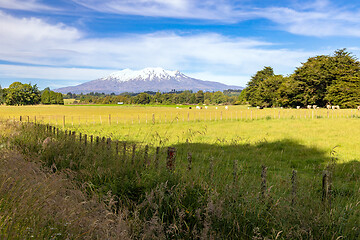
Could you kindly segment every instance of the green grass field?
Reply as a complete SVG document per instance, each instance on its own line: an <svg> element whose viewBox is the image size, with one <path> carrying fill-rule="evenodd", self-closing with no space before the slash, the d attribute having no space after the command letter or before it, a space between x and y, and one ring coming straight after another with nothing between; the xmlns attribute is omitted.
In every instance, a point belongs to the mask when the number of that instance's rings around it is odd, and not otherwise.
<svg viewBox="0 0 360 240"><path fill-rule="evenodd" d="M236 239L240 238L299 239L355 239L360 237L360 195L359 186L360 182L359 111L352 110L265 109L261 110L244 106L230 106L228 111L222 106L199 110L173 106L162 107L154 106L94 106L58 106L0 107L1 116L11 125L12 120L35 121L50 124L63 130L77 132L76 142L60 133L56 138L56 144L43 151L40 143L49 135L43 128L26 125L23 129L15 127L20 134L11 134L7 127L3 127L3 137L26 155L34 154L47 166L56 165L59 170L69 169L77 173L75 180L88 186L88 191L104 195L109 191L116 196L119 206L130 211L131 235L140 238L197 238L206 239L210 237ZM78 133L109 138L119 141L119 157L115 153L115 146L108 150L101 144L96 147L85 146L79 140ZM322 201L322 178L325 169L331 174L331 205ZM169 146L176 148L176 167L169 172L166 166L166 151ZM267 166L265 190L262 190L262 166ZM295 190L292 175L293 170L297 170ZM155 155L156 147L160 147L157 165ZM126 141L126 150L122 156L122 143ZM145 229L152 229L149 234ZM150 148L145 150L145 144Z"/></svg>
<svg viewBox="0 0 360 240"><path fill-rule="evenodd" d="M163 107L153 106L126 106L72 105L67 106L52 106L0 107L0 116L4 119L18 120L22 116L23 121L35 121L77 131L91 135L110 137L114 139L147 143L154 146L178 144L188 141L199 143L213 144L221 142L225 145L235 141L246 142L252 144L261 141L271 142L285 140L290 140L305 146L317 148L322 151L330 153L331 149L335 148L340 162L343 162L360 159L360 148L358 144L360 112L356 110L330 110L320 109L316 110L300 109L267 109L261 110L244 106L230 106L228 111L224 106L211 106L207 109L188 109L188 106L167 106Z"/></svg>

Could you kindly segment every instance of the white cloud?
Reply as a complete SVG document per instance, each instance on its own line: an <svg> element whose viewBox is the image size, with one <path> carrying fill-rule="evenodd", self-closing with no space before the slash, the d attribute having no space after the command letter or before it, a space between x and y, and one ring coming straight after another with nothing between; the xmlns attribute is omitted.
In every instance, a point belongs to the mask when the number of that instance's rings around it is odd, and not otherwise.
<svg viewBox="0 0 360 240"><path fill-rule="evenodd" d="M276 49L274 44L255 39L227 37L217 34L211 33L192 35L180 35L173 32L158 32L150 34L134 34L121 37L109 38L86 38L79 30L60 24L52 25L37 18L15 18L0 11L0 27L4 30L0 31L0 52L1 60L13 62L46 65L50 67L26 67L3 65L0 69L0 74L15 77L22 77L48 79L68 79L89 80L106 75L110 71L101 69L110 69L118 70L126 68L140 69L147 67L161 67L172 70L177 69L186 73L203 73L202 76L214 79L221 79L228 84L241 85L246 85L245 76L249 77L264 66L272 66L277 73L289 73L303 61L316 53L284 49ZM69 69L68 67L95 69L100 70L74 69ZM237 76L242 80L234 82ZM230 76L225 80L225 76Z"/></svg>
<svg viewBox="0 0 360 240"><path fill-rule="evenodd" d="M114 69L101 69L79 68L50 67L36 66L24 66L20 65L0 64L0 76L7 78L19 78L40 79L55 80L53 81L62 80L71 80L76 81L76 83L83 81L88 81L92 80L106 76L117 70Z"/></svg>
<svg viewBox="0 0 360 240"><path fill-rule="evenodd" d="M40 3L36 0L0 0L0 8L11 9L21 10L38 11L51 10L55 10L54 8L44 5Z"/></svg>
<svg viewBox="0 0 360 240"><path fill-rule="evenodd" d="M96 11L120 14L159 17L184 18L210 20L229 22L237 22L245 20L264 18L276 23L279 29L295 34L300 35L321 37L326 36L360 36L360 11L351 4L339 7L328 0L306 1L291 1L291 6L270 7L259 7L250 3L239 1L235 2L227 0L216 1L214 0L175 0L173 1L161 0L72 0L81 5Z"/></svg>
<svg viewBox="0 0 360 240"><path fill-rule="evenodd" d="M213 20L232 21L235 14L237 19L243 18L242 19L251 17L248 13L234 10L232 5L226 0L119 0L72 0L75 2L90 9L97 11L111 13L130 15L150 16L155 17L185 18L196 19L204 19Z"/></svg>
<svg viewBox="0 0 360 240"><path fill-rule="evenodd" d="M258 12L259 15L272 21L279 24L280 28L294 34L309 36L315 36L319 37L330 36L349 36L360 37L360 18L357 11L356 13L332 8L325 9L321 11L311 10L313 11L298 11L288 8L267 8Z"/></svg>

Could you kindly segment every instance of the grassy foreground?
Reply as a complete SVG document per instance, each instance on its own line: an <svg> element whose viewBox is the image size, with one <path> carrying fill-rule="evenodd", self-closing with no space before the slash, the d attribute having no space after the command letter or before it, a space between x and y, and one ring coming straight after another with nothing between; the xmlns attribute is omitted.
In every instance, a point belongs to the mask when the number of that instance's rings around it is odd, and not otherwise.
<svg viewBox="0 0 360 240"><path fill-rule="evenodd" d="M199 110L186 107L98 106L35 106L31 107L0 107L2 119L9 119L1 124L0 148L2 152L1 165L2 188L0 189L1 209L9 209L0 215L1 237L26 239L31 237L60 239L85 238L93 239L102 238L169 239L198 238L203 239L356 239L360 237L360 147L357 139L360 134L358 112L354 110L329 111L325 110L269 109L263 110L248 108L244 106L230 106L228 111L222 106ZM167 168L167 146L176 148L175 168ZM89 135L111 138L113 142L108 146L102 142L90 144ZM43 125L26 124L27 120L59 127L59 134L49 133ZM64 130L77 132L75 137L65 136ZM47 136L53 140L46 146L42 145ZM323 187L324 173L328 175L327 182ZM88 144L84 145L84 134L88 135ZM19 211L19 205L27 207L25 211ZM10 180L13 187L9 190L6 186ZM13 122L21 117L24 123ZM47 204L49 196L53 204ZM95 222L104 222L104 224L90 224ZM83 136L80 143L79 132ZM34 171L35 178L30 177Z"/></svg>
<svg viewBox="0 0 360 240"><path fill-rule="evenodd" d="M66 136L61 130L58 135L47 132L43 125L3 123L1 142L4 147L20 152L30 161L34 160L58 173L67 175L71 170L71 182L78 186L86 186L82 191L89 197L95 196L104 203L110 194L115 201L111 211L118 216L126 212L126 228L130 238L152 239L156 238L181 239L187 238L250 239L354 239L360 238L360 176L359 150L356 143L359 118L302 118L274 119L266 118L260 119L209 121L179 121L175 118L168 122L152 124L115 124L109 125L93 124L67 125L68 130L109 137L121 140L116 151L115 141L110 147L102 143L85 145L83 139ZM176 147L175 168L167 168L167 146ZM49 135L53 140L46 148L41 144ZM328 184L322 185L324 170L326 170ZM155 147L160 147L157 155Z"/></svg>

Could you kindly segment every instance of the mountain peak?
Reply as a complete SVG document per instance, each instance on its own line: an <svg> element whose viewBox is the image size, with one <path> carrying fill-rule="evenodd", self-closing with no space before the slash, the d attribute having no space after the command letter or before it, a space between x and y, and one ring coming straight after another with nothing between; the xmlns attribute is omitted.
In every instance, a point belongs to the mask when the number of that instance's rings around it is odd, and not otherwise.
<svg viewBox="0 0 360 240"><path fill-rule="evenodd" d="M105 80L110 80L120 82L124 82L132 80L149 81L171 80L172 79L189 78L177 70L173 71L166 70L162 68L158 67L156 68L145 68L141 70L137 70L125 69L121 71L115 72L106 77L101 78L100 80L107 81Z"/></svg>
<svg viewBox="0 0 360 240"><path fill-rule="evenodd" d="M141 70L136 70L126 69L113 73L108 76L72 87L68 87L57 89L57 91L64 93L72 92L73 93L80 93L97 92L112 93L133 92L137 93L145 91L153 91L168 92L174 89L178 90L189 90L196 91L200 90L207 91L220 91L231 88L234 89L242 88L235 86L229 86L221 83L201 80L189 77L177 70L173 71L166 70L159 68L145 68Z"/></svg>

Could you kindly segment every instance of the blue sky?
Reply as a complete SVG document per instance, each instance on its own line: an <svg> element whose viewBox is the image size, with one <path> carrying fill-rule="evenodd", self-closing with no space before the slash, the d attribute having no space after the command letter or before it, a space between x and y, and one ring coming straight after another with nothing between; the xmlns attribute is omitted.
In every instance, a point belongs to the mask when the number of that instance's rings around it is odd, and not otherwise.
<svg viewBox="0 0 360 240"><path fill-rule="evenodd" d="M78 84L106 76L112 72L128 68L136 70L148 67L160 67L170 70L178 70L189 76L205 80L210 80L244 87L252 75L265 66L271 66L277 74L289 74L309 57L324 54L332 54L336 49L346 48L356 56L360 57L360 1L340 0L336 1L324 0L311 1L301 0L112 0L0 0L0 86L5 87L15 81L37 84L41 90L46 87L54 88Z"/></svg>

